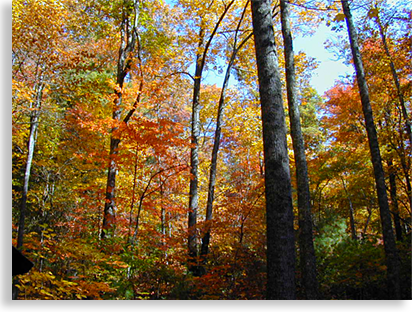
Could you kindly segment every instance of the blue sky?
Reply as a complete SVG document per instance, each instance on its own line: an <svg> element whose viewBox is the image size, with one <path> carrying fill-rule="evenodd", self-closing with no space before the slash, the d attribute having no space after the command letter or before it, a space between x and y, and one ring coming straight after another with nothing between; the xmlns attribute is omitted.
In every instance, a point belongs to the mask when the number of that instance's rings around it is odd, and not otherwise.
<svg viewBox="0 0 412 312"><path fill-rule="evenodd" d="M320 63L311 80L311 84L318 92L321 95L335 84L335 80L339 80L339 77L349 74L351 75L354 71L352 66L346 66L341 60L337 60L337 57L332 52L325 50L324 43L329 37L333 37L333 32L326 25L321 24L315 34L311 36L302 37L294 39L294 47L295 53L302 50L309 56L313 57Z"/></svg>
<svg viewBox="0 0 412 312"><path fill-rule="evenodd" d="M315 71L311 80L311 85L318 91L319 95L323 95L325 91L331 88L340 77L349 74L351 75L354 71L352 66L347 66L343 64L342 60L337 60L336 56L324 48L324 43L328 38L334 35L330 28L323 24L321 24L314 35L310 36L294 38L294 47L295 53L301 50L305 52L309 56L314 57L319 64L318 68ZM205 74L206 81L209 83L216 83L218 87L221 85L224 74L219 75L213 72L209 72ZM165 0L165 2L170 4L174 2L173 0ZM233 83L233 77L230 82Z"/></svg>
<svg viewBox="0 0 412 312"><path fill-rule="evenodd" d="M346 66L342 60L338 60L336 56L331 52L326 50L324 43L329 38L334 36L334 34L328 26L321 24L313 36L298 37L294 39L294 46L295 54L303 50L308 56L315 58L319 65L313 74L311 81L311 85L316 89L321 96L329 89L334 86L336 80L348 75L352 75L354 71L352 66ZM206 82L214 84L221 85L225 73L219 75L213 72L207 72L205 75ZM234 82L232 77L231 79L230 84Z"/></svg>

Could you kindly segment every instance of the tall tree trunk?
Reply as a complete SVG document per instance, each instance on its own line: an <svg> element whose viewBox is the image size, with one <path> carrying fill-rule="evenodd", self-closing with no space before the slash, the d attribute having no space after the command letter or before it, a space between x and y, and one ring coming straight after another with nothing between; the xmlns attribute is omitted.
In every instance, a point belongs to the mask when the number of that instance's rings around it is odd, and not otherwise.
<svg viewBox="0 0 412 312"><path fill-rule="evenodd" d="M350 227L351 231L351 235L353 240L357 240L356 228L355 225L354 212L353 203L350 195L347 189L344 177L342 177L342 182L346 196L348 200L349 206Z"/></svg>
<svg viewBox="0 0 412 312"><path fill-rule="evenodd" d="M44 85L42 83L37 86L36 97L33 104L30 119L30 129L28 143L27 142L28 147L26 164L24 178L22 195L20 207L20 213L18 227L17 248L20 249L23 245L25 226L25 221L27 206L27 199L29 187L29 183L34 152L35 147L37 139L37 132L40 114L41 104L43 92Z"/></svg>
<svg viewBox="0 0 412 312"><path fill-rule="evenodd" d="M190 171L191 175L190 179L189 192L188 230L189 270L196 275L202 275L203 268L198 264L197 225L198 193L198 173L199 155L198 157L199 147L198 145L200 132L200 109L199 98L201 87L201 80L208 50L217 31L223 19L235 0L232 0L225 8L215 25L206 43L204 42L205 32L205 28L204 21L202 20L199 32L198 52L196 55L196 63L194 80L192 104L191 136ZM209 4L212 5L213 1Z"/></svg>
<svg viewBox="0 0 412 312"><path fill-rule="evenodd" d="M214 192L216 181L217 161L220 144L221 130L221 122L223 111L224 100L224 96L227 85L229 78L229 73L231 64L228 66L219 101L216 122L216 127L215 132L214 143L212 152L210 170L208 190L208 195L206 207L206 229L205 233L202 238L201 252L201 256L204 256L208 254L210 239L211 231L211 227L210 223L212 219L213 207L214 196Z"/></svg>
<svg viewBox="0 0 412 312"><path fill-rule="evenodd" d="M400 260L396 246L392 225L385 181L385 177L379 147L378 138L369 97L369 93L359 48L357 34L352 17L348 0L341 0L342 7L345 15L351 48L353 58L365 121L373 166L380 210L380 214L382 227L387 266L387 270L388 292L391 299L400 299Z"/></svg>
<svg viewBox="0 0 412 312"><path fill-rule="evenodd" d="M110 142L110 151L109 155L110 159L109 162L107 180L106 189L106 193L104 211L103 222L101 234L101 239L114 235L115 217L116 206L115 205L115 196L116 184L117 166L115 157L118 153L118 147L120 142L119 138L114 137L113 133ZM113 128L112 130L116 131L117 129Z"/></svg>
<svg viewBox="0 0 412 312"><path fill-rule="evenodd" d="M196 65L193 90L192 109L191 132L190 168L189 202L188 221L188 239L189 261L191 262L195 261L198 253L197 248L197 237L196 233L198 201L198 173L199 155L198 157L199 148L198 144L200 132L199 118L200 114L199 98L201 85L201 78L203 70L202 58L202 54L198 53L196 57ZM199 34L199 44L198 46L199 50L203 47L204 31L202 27ZM188 268L192 271L196 271L196 267L195 263L191 263Z"/></svg>
<svg viewBox="0 0 412 312"><path fill-rule="evenodd" d="M412 149L412 136L410 119L409 118L406 107L403 93L401 87L398 75L388 46L385 33L379 14L376 15L376 21L378 25L380 35L383 45L385 53L388 57L392 75L393 79L396 89L399 101L401 107L401 111L405 121L405 126L408 137L410 144L410 149Z"/></svg>
<svg viewBox="0 0 412 312"><path fill-rule="evenodd" d="M405 179L406 189L408 196L410 210L412 213L412 188L410 176L410 163L408 163L410 158L407 153L401 151L405 151L404 145L402 141L401 142L401 146L398 151L399 156L402 169Z"/></svg>
<svg viewBox="0 0 412 312"><path fill-rule="evenodd" d="M27 209L27 199L29 187L29 182L31 174L31 170L33 159L34 151L37 139L37 132L39 121L44 84L40 83L37 87L36 93L36 97L32 106L32 110L30 118L30 125L29 138L27 144L28 149L23 185L22 195L20 205L20 213L18 225L17 244L17 249L19 249L23 246L24 240L25 225L25 221ZM17 300L19 292L17 285L18 283L18 279L13 279L12 288L12 299Z"/></svg>
<svg viewBox="0 0 412 312"><path fill-rule="evenodd" d="M126 49L126 39L122 35L122 42L119 51L117 74L117 80L118 90L115 90L116 97L113 104L112 120L117 123L111 130L110 144L109 159L107 180L106 187L105 204L104 209L103 222L101 234L101 239L114 234L115 218L116 205L115 202L116 180L117 170L118 170L116 157L118 153L118 150L121 139L120 138L119 127L121 119L122 90L125 76L127 75L127 71L125 67L125 63L127 55Z"/></svg>
<svg viewBox="0 0 412 312"><path fill-rule="evenodd" d="M254 34L261 106L265 169L265 184L267 231L267 299L296 299L295 272L295 244L293 224L293 212L289 161L286 136L286 127L282 97L281 83L277 57L271 11L272 0L252 0L251 3Z"/></svg>
<svg viewBox="0 0 412 312"><path fill-rule="evenodd" d="M293 45L292 33L291 31L289 5L287 1L280 0L281 14L282 31L284 43L284 53L286 69L286 81L291 133L295 159L298 199L299 225L299 236L300 260L302 279L302 285L305 297L310 300L315 300L319 298L315 252L313 242L312 215L308 173L305 150L305 145L302 133L301 126L297 92Z"/></svg>
<svg viewBox="0 0 412 312"><path fill-rule="evenodd" d="M398 241L402 241L403 239L403 234L402 227L400 221L399 210L397 194L396 177L395 170L392 160L388 160L389 174L389 179L390 195L392 207L392 211L394 222L395 227L396 239Z"/></svg>
<svg viewBox="0 0 412 312"><path fill-rule="evenodd" d="M220 145L221 131L221 126L225 101L225 95L230 77L230 73L238 52L252 35L252 33L248 36L237 46L237 39L241 24L242 23L247 6L246 5L236 28L234 44L231 56L227 67L219 100L216 121L214 141L211 160L208 189L208 195L206 209L206 228L205 233L202 238L201 252L201 256L206 256L208 253L211 234L211 227L210 223L212 219L214 196L214 192L216 181L217 165L218 153Z"/></svg>
<svg viewBox="0 0 412 312"><path fill-rule="evenodd" d="M117 77L116 81L118 88L114 91L116 96L113 104L112 117L115 124L111 130L109 158L107 181L106 186L105 203L103 215L103 221L101 233L101 238L114 235L116 205L115 201L116 179L118 169L117 162L117 157L121 136L119 127L122 122L126 124L134 112L137 105L140 100L140 96L143 84L143 78L140 84L140 91L132 108L123 120L121 119L122 111L122 91L124 80L131 68L133 61L130 55L134 50L138 39L136 26L137 20L137 10L138 8L137 1L134 1L134 17L131 23L129 20L130 18L128 8L122 7L123 11L121 27L121 42L119 50L119 55L117 65Z"/></svg>

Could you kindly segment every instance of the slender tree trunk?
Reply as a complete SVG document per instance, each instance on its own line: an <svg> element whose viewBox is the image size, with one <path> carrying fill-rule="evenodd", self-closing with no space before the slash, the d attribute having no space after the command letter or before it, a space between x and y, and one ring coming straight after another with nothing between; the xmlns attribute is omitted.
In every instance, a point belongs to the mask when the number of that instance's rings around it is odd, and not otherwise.
<svg viewBox="0 0 412 312"><path fill-rule="evenodd" d="M405 122L405 126L408 137L410 144L410 149L412 149L412 138L411 125L409 117L407 111L404 98L399 79L392 57L390 53L386 38L385 32L383 28L382 22L381 22L379 14L377 14L376 19L378 26L385 53L388 57L392 75L396 88L399 101L401 108L402 114L404 118Z"/></svg>
<svg viewBox="0 0 412 312"><path fill-rule="evenodd" d="M39 121L42 97L43 94L44 84L41 83L37 88L36 93L36 97L33 104L30 119L30 126L29 139L27 143L28 147L26 164L23 184L23 188L21 200L20 205L20 213L18 225L17 244L17 249L19 249L23 246L24 240L25 225L25 221L27 209L27 199L29 187L29 182L31 174L31 170L36 142L37 140L37 132ZM19 292L17 285L19 280L13 278L12 289L12 299L17 300Z"/></svg>
<svg viewBox="0 0 412 312"><path fill-rule="evenodd" d="M29 183L34 152L35 147L37 139L37 132L40 114L41 103L42 99L44 85L40 84L37 88L36 93L36 97L34 101L33 107L30 118L30 130L28 144L27 142L28 147L26 164L24 178L22 195L20 207L20 213L18 227L17 248L20 249L23 245L25 226L25 221L27 206L27 199L29 187Z"/></svg>
<svg viewBox="0 0 412 312"><path fill-rule="evenodd" d="M391 299L400 299L400 260L396 246L392 225L384 174L380 152L376 128L374 122L372 110L369 97L369 93L359 48L357 34L352 17L348 0L341 0L342 7L345 14L349 37L356 73L365 121L373 166L378 197L383 234L384 243L387 265L387 270L388 292Z"/></svg>
<svg viewBox="0 0 412 312"><path fill-rule="evenodd" d="M412 188L410 176L410 162L411 160L409 155L405 147L405 146L404 142L401 137L399 141L399 145L395 148L400 160L400 162L405 180L406 187L406 191L408 195L409 206L411 210L409 211L412 211ZM399 127L399 133L402 133L402 127Z"/></svg>
<svg viewBox="0 0 412 312"><path fill-rule="evenodd" d="M132 243L131 237L132 233L131 235L133 220L133 214L136 198L137 179L138 161L138 145L136 145L135 152L135 159L133 177L132 193L132 197L130 205L129 222L129 226L128 237L127 241Z"/></svg>
<svg viewBox="0 0 412 312"><path fill-rule="evenodd" d="M137 39L137 32L136 28L137 18L137 13L138 5L134 0L134 17L132 23L129 20L130 16L127 8L123 7L123 12L121 28L121 42L119 50L119 55L117 65L117 83L118 89L115 90L116 97L113 104L113 110L112 117L115 124L111 131L109 158L107 181L106 186L105 203L103 215L103 221L101 233L101 238L114 235L116 206L115 200L116 184L116 178L118 169L117 160L118 151L121 140L121 136L119 127L122 122L126 124L134 112L138 102L140 101L140 92L132 108L124 119L121 119L122 109L122 91L124 80L131 68L133 61L130 55L135 48ZM143 79L140 85L140 91L142 91Z"/></svg>
<svg viewBox="0 0 412 312"><path fill-rule="evenodd" d="M347 189L345 181L343 177L342 178L342 182L346 196L348 200L349 206L350 227L351 231L351 235L353 240L357 240L356 227L355 228L354 210L352 200L350 195Z"/></svg>
<svg viewBox="0 0 412 312"><path fill-rule="evenodd" d="M395 169L392 160L388 160L389 173L389 177L390 195L392 206L392 211L394 222L395 227L396 239L398 241L402 241L403 239L403 233L400 221L399 210L397 194L396 178Z"/></svg>
<svg viewBox="0 0 412 312"><path fill-rule="evenodd" d="M213 210L214 192L216 181L217 163L218 153L220 145L221 131L221 124L223 112L224 100L225 93L227 86L229 80L230 72L233 62L231 60L227 69L219 101L216 122L216 126L214 139L214 143L212 152L210 169L208 191L208 195L206 209L206 229L205 233L202 238L201 255L204 256L208 254L211 231L211 227L210 223L212 219Z"/></svg>
<svg viewBox="0 0 412 312"><path fill-rule="evenodd" d="M225 101L225 94L230 78L230 73L238 52L252 35L248 36L236 47L237 43L237 37L247 6L246 5L236 29L234 44L231 56L227 67L218 105L215 131L214 142L211 158L210 174L209 176L208 195L206 209L206 231L202 238L201 252L201 256L206 256L209 251L209 246L211 234L211 227L210 223L212 219L214 196L214 192L216 181L217 165L218 153L220 145L221 131L221 126Z"/></svg>
<svg viewBox="0 0 412 312"><path fill-rule="evenodd" d="M302 285L306 299L315 300L319 297L317 277L315 252L313 242L312 215L308 173L305 150L305 145L302 133L301 126L297 92L293 45L292 35L291 31L289 5L287 1L280 0L281 14L282 31L284 43L284 52L286 68L286 80L291 132L295 159L298 196L299 228L300 261L302 277Z"/></svg>
<svg viewBox="0 0 412 312"><path fill-rule="evenodd" d="M293 213L290 172L286 135L286 129L280 76L277 58L271 10L272 0L251 0L252 15L259 83L262 119L265 171L266 216L267 224L267 299L296 299L295 272L295 244L293 224Z"/></svg>
<svg viewBox="0 0 412 312"><path fill-rule="evenodd" d="M198 253L196 229L197 221L198 199L198 171L199 157L198 155L199 149L200 121L199 122L200 110L199 99L201 84L201 78L203 69L202 58L202 54L198 53L196 57L196 65L194 81L192 105L191 136L190 165L190 173L191 173L189 189L189 201L188 224L188 239L189 261L191 262L195 261ZM199 50L203 47L204 33L203 27L201 28L199 36ZM195 271L197 266L192 262L189 266L190 270Z"/></svg>
<svg viewBox="0 0 412 312"><path fill-rule="evenodd" d="M103 222L101 234L101 239L114 235L115 217L116 206L115 205L115 196L116 184L117 166L115 157L118 153L118 147L120 142L120 138L116 138L112 136L110 142L110 159L109 163L107 180L106 189L106 194L105 201Z"/></svg>
<svg viewBox="0 0 412 312"><path fill-rule="evenodd" d="M197 233L197 226L198 194L198 184L199 146L198 146L200 131L200 109L199 98L201 87L201 81L204 67L208 50L217 31L223 19L235 0L233 0L226 5L224 10L215 25L206 43L205 42L205 28L204 21L201 22L199 36L198 51L201 51L204 46L203 51L196 54L196 63L194 80L192 106L191 135L191 148L190 159L191 173L189 189L189 200L188 223L188 232L189 270L196 275L201 275L204 269L198 263L199 259L197 259L198 254Z"/></svg>
<svg viewBox="0 0 412 312"><path fill-rule="evenodd" d="M117 75L117 83L119 90L115 90L116 97L113 104L113 109L112 118L114 122L118 124L113 127L111 131L110 143L109 160L105 200L103 222L101 234L101 238L104 239L105 237L114 235L115 217L116 206L115 201L116 181L116 177L118 169L116 156L117 157L119 145L121 140L120 138L119 127L121 119L122 91L125 75L126 77L127 72L125 72L126 50L126 43L123 37L119 53Z"/></svg>

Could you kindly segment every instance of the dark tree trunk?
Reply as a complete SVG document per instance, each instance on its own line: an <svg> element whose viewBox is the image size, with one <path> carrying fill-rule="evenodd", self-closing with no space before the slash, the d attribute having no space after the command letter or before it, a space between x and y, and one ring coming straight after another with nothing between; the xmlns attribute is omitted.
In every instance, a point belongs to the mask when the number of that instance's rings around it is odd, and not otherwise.
<svg viewBox="0 0 412 312"><path fill-rule="evenodd" d="M265 182L267 233L267 299L296 299L295 274L295 244L293 224L293 212L290 173L286 134L286 129L280 75L278 65L271 10L272 0L252 0L251 3L259 83L262 119L265 168Z"/></svg>
<svg viewBox="0 0 412 312"><path fill-rule="evenodd" d="M353 240L357 240L356 228L355 225L354 212L353 203L350 195L347 189L345 181L343 177L342 178L342 182L346 196L348 200L349 206L350 227L351 231L351 235Z"/></svg>
<svg viewBox="0 0 412 312"><path fill-rule="evenodd" d="M405 103L404 97L399 80L399 78L392 57L390 53L382 23L378 14L376 17L376 21L378 25L379 31L383 45L385 53L388 57L392 75L397 92L398 97L401 108L401 111L405 121L405 126L408 137L410 144L410 149L412 149L412 137L411 126L410 122Z"/></svg>
<svg viewBox="0 0 412 312"><path fill-rule="evenodd" d="M116 178L117 172L117 166L115 157L118 153L118 149L120 142L120 138L115 138L113 134L110 140L110 159L109 163L107 180L106 189L106 194L105 201L103 222L101 234L101 238L103 239L108 236L112 236L114 234L115 220L115 213L116 209L115 202Z"/></svg>
<svg viewBox="0 0 412 312"><path fill-rule="evenodd" d="M211 159L210 171L209 180L208 191L208 195L206 207L206 229L205 233L202 238L201 252L201 256L208 255L211 232L211 225L210 223L212 219L213 210L214 192L216 181L217 161L220 144L221 130L221 122L223 111L224 97L225 91L229 77L229 71L230 63L229 65L226 74L223 86L221 92L218 108L215 133L214 142Z"/></svg>
<svg viewBox="0 0 412 312"><path fill-rule="evenodd" d="M287 1L280 0L282 31L284 43L284 51L286 70L286 80L291 132L295 159L298 199L299 223L299 236L300 260L302 279L302 285L305 297L309 300L315 300L319 298L316 268L316 260L313 239L311 204L308 173L305 150L305 145L302 133L296 85L296 79L294 57L292 33L291 33L289 5Z"/></svg>
<svg viewBox="0 0 412 312"><path fill-rule="evenodd" d="M192 107L191 134L191 143L190 164L191 168L190 172L189 199L188 224L188 240L189 262L189 270L196 275L201 275L203 272L203 267L198 262L197 225L198 193L198 173L199 155L198 157L199 148L198 144L200 132L200 109L199 98L201 87L201 80L208 50L217 31L223 19L235 0L233 0L226 5L224 10L215 25L206 43L204 41L205 34L204 21L201 22L199 36L198 51L201 51L204 46L203 52L198 52L196 55L196 66L195 71L193 92ZM209 4L212 5L213 1Z"/></svg>
<svg viewBox="0 0 412 312"><path fill-rule="evenodd" d="M385 251L387 264L387 269L388 293L391 299L400 299L400 260L396 246L392 225L385 181L385 177L381 158L376 128L374 122L372 110L369 97L369 93L359 48L357 34L352 17L348 0L341 0L343 10L345 14L351 48L353 58L365 121L374 172L379 204Z"/></svg>
<svg viewBox="0 0 412 312"><path fill-rule="evenodd" d="M392 207L392 211L394 222L395 227L396 239L398 241L402 241L403 239L403 233L401 224L400 220L397 193L396 179L395 168L394 168L392 160L390 160L389 162L388 160L389 173L389 177L390 195Z"/></svg>
<svg viewBox="0 0 412 312"><path fill-rule="evenodd" d="M118 168L116 156L117 157L120 140L119 125L117 125L111 129L109 160L107 180L103 221L101 236L102 239L108 236L112 236L114 234L115 218L116 205L115 204L116 178ZM117 84L120 90L122 89L126 72L125 65L126 53L123 41L122 46L119 50L118 68L117 79ZM114 121L120 124L121 118L121 113L122 95L121 91L115 90L116 98L113 104L113 110L112 117Z"/></svg>
<svg viewBox="0 0 412 312"><path fill-rule="evenodd" d="M198 197L198 170L199 158L198 154L199 148L198 144L200 132L200 120L199 122L200 110L199 99L201 84L201 78L203 70L202 54L198 53L196 57L196 65L193 90L192 109L191 132L190 168L190 173L189 200L188 223L188 239L189 261L195 261L198 253L196 229L197 223ZM201 28L199 36L199 50L203 47L204 33L203 27ZM192 262L189 266L189 270L196 271L197 266Z"/></svg>
<svg viewBox="0 0 412 312"><path fill-rule="evenodd" d="M135 110L139 101L143 85L143 79L141 80L139 93L133 106L124 119L121 119L122 111L122 90L125 78L130 71L133 61L131 54L134 50L138 39L136 27L137 17L137 8L138 4L134 0L133 5L135 17L130 21L130 13L128 8L123 7L123 13L121 27L121 42L119 50L119 55L117 63L117 84L118 88L115 92L116 97L113 104L112 117L116 124L111 130L109 158L108 171L106 187L105 203L103 215L103 222L100 236L103 239L108 236L114 236L116 205L115 201L116 179L118 169L117 162L117 156L119 147L121 140L121 136L119 127L121 123L127 124ZM138 57L140 62L140 54Z"/></svg>
<svg viewBox="0 0 412 312"><path fill-rule="evenodd" d="M231 56L227 67L218 105L215 131L214 142L211 158L210 173L209 177L208 194L206 209L206 228L205 233L202 238L201 252L201 256L206 256L208 253L211 234L211 223L213 212L214 192L216 181L217 165L218 153L220 145L221 131L221 125L223 114L223 110L225 102L225 94L230 78L230 73L238 52L252 35L248 36L237 46L237 37L247 7L245 7L236 29L234 44Z"/></svg>

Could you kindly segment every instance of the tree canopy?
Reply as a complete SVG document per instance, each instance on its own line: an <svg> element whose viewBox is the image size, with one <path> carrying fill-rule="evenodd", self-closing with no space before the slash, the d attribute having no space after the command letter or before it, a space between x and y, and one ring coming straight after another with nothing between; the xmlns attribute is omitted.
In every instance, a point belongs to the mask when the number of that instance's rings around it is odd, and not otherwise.
<svg viewBox="0 0 412 312"><path fill-rule="evenodd" d="M257 19L262 1L134 0L13 0L12 37L12 242L34 265L29 273L13 277L13 298L25 300L102 299L316 299L394 299L387 290L388 261L386 233L392 233L398 258L399 297L411 300L411 190L412 8L410 1L366 0L349 2L373 114L389 210L387 223L383 226L366 122L356 74L340 79L322 96L309 83L317 62L302 51L293 51L293 37L314 31L320 23L326 23L336 35L326 44L350 65L353 60L342 8L333 1L265 1L272 58L273 66L259 54L263 43ZM278 272L278 262L290 260L285 271ZM267 99L263 93L273 87L277 90ZM275 294L287 288L288 294Z"/></svg>

